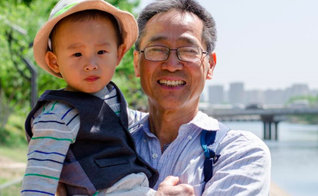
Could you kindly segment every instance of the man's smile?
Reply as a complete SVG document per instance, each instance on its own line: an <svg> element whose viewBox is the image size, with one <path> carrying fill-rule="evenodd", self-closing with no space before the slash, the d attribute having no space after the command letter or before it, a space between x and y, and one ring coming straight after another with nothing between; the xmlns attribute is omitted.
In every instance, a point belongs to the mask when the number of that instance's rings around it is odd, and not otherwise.
<svg viewBox="0 0 318 196"><path fill-rule="evenodd" d="M158 83L161 85L163 85L171 87L183 86L187 83L185 81L181 80L158 80Z"/></svg>

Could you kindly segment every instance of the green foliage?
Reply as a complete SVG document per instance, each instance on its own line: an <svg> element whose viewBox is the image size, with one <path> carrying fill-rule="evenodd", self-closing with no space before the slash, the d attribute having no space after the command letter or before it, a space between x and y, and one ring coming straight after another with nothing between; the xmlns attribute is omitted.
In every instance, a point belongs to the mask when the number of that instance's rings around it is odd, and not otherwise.
<svg viewBox="0 0 318 196"><path fill-rule="evenodd" d="M0 28L0 55L1 53L0 61L1 65L0 70L0 89L4 89L4 93L10 104L10 107L17 111L23 110L23 114L30 109L30 80L31 74L26 65L21 59L21 57L28 58L35 64L32 48L29 47L37 31L46 21L52 8L59 0L51 0L43 2L42 0L16 0L11 2L5 1L1 1L0 14L0 25L5 28ZM134 77L133 60L133 48L124 57L116 72L113 80L120 83L119 87L123 90L124 95L128 97L127 101L134 106L139 102L131 98L142 98L142 93L139 80ZM57 89L65 87L65 82L48 74L38 67L38 93L40 94L47 89ZM131 12L139 4L139 0L106 0L110 3L123 10Z"/></svg>
<svg viewBox="0 0 318 196"><path fill-rule="evenodd" d="M0 107L1 111L0 120L0 143L5 143L7 144L14 143L12 138L20 138L14 130L20 129L24 139L23 126L10 125L6 125L8 118L12 115L19 116L24 119L31 108L30 104L31 82L31 74L22 58L28 59L36 65L33 57L32 42L37 32L47 20L50 12L58 0L11 0L9 1L0 1L0 86ZM113 80L123 92L130 107L142 109L146 106L146 98L141 89L139 79L134 77L133 56L133 47L127 53L120 64L117 68ZM43 93L46 89L59 89L66 86L65 82L61 79L55 78L36 66L38 74L37 78L38 96ZM132 13L139 4L139 0L106 0L110 3L121 9ZM21 139L15 139L18 141Z"/></svg>
<svg viewBox="0 0 318 196"><path fill-rule="evenodd" d="M130 107L137 109L142 109L144 110L147 104L146 97L141 89L140 81L138 77L137 79L134 74L133 55L134 47L132 47L126 54L122 60L120 64L116 69L116 72L113 78L113 80L118 86L122 91ZM106 1L123 10L125 10L131 13L133 13L134 8L138 6L140 2L139 0L131 1L133 0L108 0Z"/></svg>
<svg viewBox="0 0 318 196"><path fill-rule="evenodd" d="M10 0L11 2L10 3L15 5L22 4L29 6L30 4L33 0ZM1 5L5 4L3 2L5 1L0 1L0 5Z"/></svg>
<svg viewBox="0 0 318 196"><path fill-rule="evenodd" d="M292 97L288 100L287 104L290 104L296 101L303 100L307 100L309 104L309 106L314 106L318 104L318 93L317 96L298 96Z"/></svg>
<svg viewBox="0 0 318 196"><path fill-rule="evenodd" d="M15 148L21 147L25 147L27 143L24 131L21 131L25 128L23 128L24 124L24 118L20 116L15 115L11 115L7 124L2 128L0 128L0 146L17 147Z"/></svg>
<svg viewBox="0 0 318 196"><path fill-rule="evenodd" d="M30 85L31 73L22 59L22 57L31 60L34 64L33 56L33 52L30 46L37 31L44 22L50 9L53 4L47 3L43 4L43 1L35 0L33 2L27 5L22 3L18 4L14 2L7 2L9 1L2 2L3 6L0 7L0 25L4 28L0 28L0 55L1 53L0 61L1 65L0 70L0 88L2 89L10 108L14 109L14 111L23 114L30 109L30 94L31 90ZM39 70L39 82L43 74ZM49 83L47 79L45 83Z"/></svg>
<svg viewBox="0 0 318 196"><path fill-rule="evenodd" d="M312 107L318 107L318 94L315 96L297 96L290 98L291 99L287 102L287 106L288 104L292 104L298 101L306 101L310 104L307 106ZM300 115L302 116L296 115L298 116L293 116L291 117L291 121L295 121L300 123L313 124L318 124L318 120L317 115Z"/></svg>

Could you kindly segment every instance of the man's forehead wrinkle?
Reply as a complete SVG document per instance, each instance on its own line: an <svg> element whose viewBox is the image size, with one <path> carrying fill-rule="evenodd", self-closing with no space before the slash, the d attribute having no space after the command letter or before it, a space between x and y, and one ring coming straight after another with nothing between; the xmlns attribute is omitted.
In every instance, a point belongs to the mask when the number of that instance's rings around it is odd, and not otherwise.
<svg viewBox="0 0 318 196"><path fill-rule="evenodd" d="M168 41L170 40L171 41L168 37L164 36L157 35L159 36L155 36L150 39L149 42L153 42ZM182 37L178 37L177 40L178 41L187 43L193 45L197 45L197 43L192 39L187 37L181 36Z"/></svg>
<svg viewBox="0 0 318 196"><path fill-rule="evenodd" d="M194 21L201 23L195 14L187 12L181 12L177 10L169 10L171 11L159 13L150 19L146 25L145 35L150 35L144 40L146 45L159 43L167 44L169 41L169 45L173 43L178 44L176 45L200 46L202 41L202 29L194 28Z"/></svg>
<svg viewBox="0 0 318 196"><path fill-rule="evenodd" d="M196 16L192 13L188 12L181 12L177 10L173 9L174 10L170 10L170 11L157 14L153 19L158 22L163 22L168 25L172 25L171 26L178 24L179 26L181 21L186 28L187 26L189 21L190 21Z"/></svg>

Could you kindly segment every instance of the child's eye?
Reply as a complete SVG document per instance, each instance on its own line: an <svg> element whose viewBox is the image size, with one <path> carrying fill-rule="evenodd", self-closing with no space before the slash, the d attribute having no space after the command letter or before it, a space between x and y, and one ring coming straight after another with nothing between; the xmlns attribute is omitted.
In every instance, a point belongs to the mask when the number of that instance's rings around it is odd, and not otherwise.
<svg viewBox="0 0 318 196"><path fill-rule="evenodd" d="M101 50L96 53L98 54L103 54L107 52L105 50Z"/></svg>
<svg viewBox="0 0 318 196"><path fill-rule="evenodd" d="M73 56L77 57L81 57L83 55L80 53L74 53Z"/></svg>

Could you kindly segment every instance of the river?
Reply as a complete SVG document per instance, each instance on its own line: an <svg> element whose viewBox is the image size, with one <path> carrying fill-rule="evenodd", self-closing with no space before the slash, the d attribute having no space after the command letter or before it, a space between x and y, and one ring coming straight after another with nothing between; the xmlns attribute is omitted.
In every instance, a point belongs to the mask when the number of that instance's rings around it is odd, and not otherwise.
<svg viewBox="0 0 318 196"><path fill-rule="evenodd" d="M278 124L278 141L265 141L271 151L272 163L272 181L289 194L293 196L318 196L318 125L310 125L294 124L283 122ZM262 122L222 122L226 125L233 129L238 129L250 131L252 132L261 138L263 137L263 126Z"/></svg>

